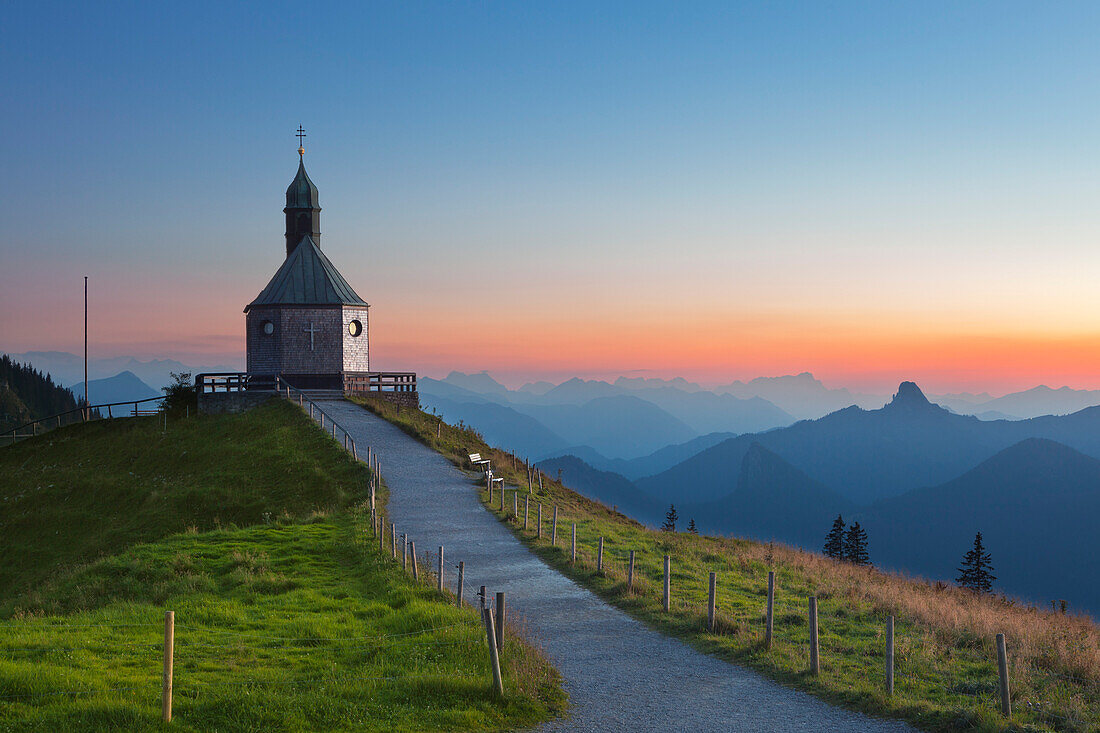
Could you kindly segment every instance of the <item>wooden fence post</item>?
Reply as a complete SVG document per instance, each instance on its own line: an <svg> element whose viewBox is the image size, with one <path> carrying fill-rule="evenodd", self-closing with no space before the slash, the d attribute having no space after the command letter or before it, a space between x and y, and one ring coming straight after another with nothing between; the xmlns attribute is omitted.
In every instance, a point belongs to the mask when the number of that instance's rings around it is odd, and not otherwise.
<svg viewBox="0 0 1100 733"><path fill-rule="evenodd" d="M628 580L628 592L633 592L633 585L635 562L635 550L631 549L629 555Z"/></svg>
<svg viewBox="0 0 1100 733"><path fill-rule="evenodd" d="M408 538L406 533L403 533L402 536L403 552L402 567L403 570L407 570L408 564Z"/></svg>
<svg viewBox="0 0 1100 733"><path fill-rule="evenodd" d="M513 491L513 509L512 514L514 518L518 519L518 489Z"/></svg>
<svg viewBox="0 0 1100 733"><path fill-rule="evenodd" d="M496 592L496 606L495 610L496 616L496 638L498 650L498 654L502 653L504 640L504 630L506 615L505 592Z"/></svg>
<svg viewBox="0 0 1100 733"><path fill-rule="evenodd" d="M670 573L671 567L670 556L666 554L664 557L664 572L663 595L663 610L668 613L670 609Z"/></svg>
<svg viewBox="0 0 1100 733"><path fill-rule="evenodd" d="M394 523L390 523L391 539L391 551L392 559L396 560L396 549L397 539L395 527Z"/></svg>
<svg viewBox="0 0 1100 733"><path fill-rule="evenodd" d="M442 593L444 589L444 550L443 546L439 546L438 567L438 579L437 586L438 592Z"/></svg>
<svg viewBox="0 0 1100 733"><path fill-rule="evenodd" d="M506 491L503 484L501 484L500 501L500 510L503 515L505 508L505 499Z"/></svg>
<svg viewBox="0 0 1100 733"><path fill-rule="evenodd" d="M487 478L488 490L489 494L488 501L490 508L492 507L493 499L494 496L493 491L493 483L491 474L487 473Z"/></svg>
<svg viewBox="0 0 1100 733"><path fill-rule="evenodd" d="M411 554L413 574L414 580L418 580L418 566L417 559L415 541L410 541L409 545Z"/></svg>
<svg viewBox="0 0 1100 733"><path fill-rule="evenodd" d="M773 642L774 618L774 604L775 576L774 571L769 571L768 576L767 606L766 617L765 642L765 650L770 650Z"/></svg>
<svg viewBox="0 0 1100 733"><path fill-rule="evenodd" d="M541 501L538 505L538 521L537 538L541 540L542 538L543 519L542 512L542 506Z"/></svg>
<svg viewBox="0 0 1100 733"><path fill-rule="evenodd" d="M464 580L464 561L460 561L458 565L457 601L457 606L461 607L463 602Z"/></svg>
<svg viewBox="0 0 1100 733"><path fill-rule="evenodd" d="M892 695L894 691L894 615L887 616L886 637L886 689L887 695Z"/></svg>
<svg viewBox="0 0 1100 733"><path fill-rule="evenodd" d="M716 594L716 572L709 572L709 579L708 608L707 631L713 633L715 626Z"/></svg>
<svg viewBox="0 0 1100 733"><path fill-rule="evenodd" d="M576 522L572 523L571 538L571 563L576 564Z"/></svg>
<svg viewBox="0 0 1100 733"><path fill-rule="evenodd" d="M174 655L174 611L165 612L163 664L162 691L162 718L164 722L171 722L172 712L173 671Z"/></svg>
<svg viewBox="0 0 1100 733"><path fill-rule="evenodd" d="M503 697L504 694L499 662L499 657L493 613L491 609L483 608L482 613L483 622L485 627L489 649L490 662L493 678L494 690L498 697Z"/></svg>
<svg viewBox="0 0 1100 733"><path fill-rule="evenodd" d="M525 501L524 527L524 531L528 529L529 510L530 498L530 493L527 493Z"/></svg>
<svg viewBox="0 0 1100 733"><path fill-rule="evenodd" d="M603 570L604 541L604 539L601 535L598 542L597 563L597 573L602 574Z"/></svg>
<svg viewBox="0 0 1100 733"><path fill-rule="evenodd" d="M1002 714L1007 717L1011 715L1011 705L1006 643L1005 636L1002 632L996 635L997 654L998 658L999 686L1001 709Z"/></svg>
<svg viewBox="0 0 1100 733"><path fill-rule="evenodd" d="M818 616L817 600L816 596L809 596L809 621L810 643L810 673L817 676L820 672L819 649Z"/></svg>
<svg viewBox="0 0 1100 733"><path fill-rule="evenodd" d="M480 604L482 612L486 610L487 590L487 586L481 585L479 591Z"/></svg>
<svg viewBox="0 0 1100 733"><path fill-rule="evenodd" d="M551 544L556 547L556 539L558 520L558 507L556 504L554 507L553 520L552 533Z"/></svg>
<svg viewBox="0 0 1100 733"><path fill-rule="evenodd" d="M541 469L538 473L540 490L541 492L543 489L543 485Z"/></svg>

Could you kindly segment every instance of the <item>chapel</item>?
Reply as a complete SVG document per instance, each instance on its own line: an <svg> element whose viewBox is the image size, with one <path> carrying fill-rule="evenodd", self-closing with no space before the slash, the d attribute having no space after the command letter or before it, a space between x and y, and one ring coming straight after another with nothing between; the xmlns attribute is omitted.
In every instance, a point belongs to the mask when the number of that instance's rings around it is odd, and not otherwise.
<svg viewBox="0 0 1100 733"><path fill-rule="evenodd" d="M301 389L345 389L348 375L369 373L368 304L348 283L321 249L319 191L306 172L300 136L298 170L286 191L285 222L286 258L262 291L246 308L246 360L248 375L280 376L290 384Z"/></svg>

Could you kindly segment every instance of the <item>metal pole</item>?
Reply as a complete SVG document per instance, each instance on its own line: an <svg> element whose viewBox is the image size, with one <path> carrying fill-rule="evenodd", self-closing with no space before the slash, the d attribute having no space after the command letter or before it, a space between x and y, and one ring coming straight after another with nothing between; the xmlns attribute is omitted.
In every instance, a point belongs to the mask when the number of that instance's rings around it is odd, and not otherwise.
<svg viewBox="0 0 1100 733"><path fill-rule="evenodd" d="M84 388L85 413L87 413L87 407L90 403L88 388L88 277L84 275Z"/></svg>

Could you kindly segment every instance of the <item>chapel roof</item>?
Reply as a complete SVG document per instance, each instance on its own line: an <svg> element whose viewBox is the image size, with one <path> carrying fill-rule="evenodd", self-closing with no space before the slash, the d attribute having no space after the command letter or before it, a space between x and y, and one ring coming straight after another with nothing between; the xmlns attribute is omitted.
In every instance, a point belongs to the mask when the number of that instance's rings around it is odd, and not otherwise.
<svg viewBox="0 0 1100 733"><path fill-rule="evenodd" d="M355 292L310 236L305 235L262 291L245 309L246 314L252 307L277 305L350 305L368 307L367 303Z"/></svg>
<svg viewBox="0 0 1100 733"><path fill-rule="evenodd" d="M297 172L286 192L286 208L291 209L297 208L314 209L319 209L319 195L318 190L307 174L304 165L304 157L300 154L300 164Z"/></svg>

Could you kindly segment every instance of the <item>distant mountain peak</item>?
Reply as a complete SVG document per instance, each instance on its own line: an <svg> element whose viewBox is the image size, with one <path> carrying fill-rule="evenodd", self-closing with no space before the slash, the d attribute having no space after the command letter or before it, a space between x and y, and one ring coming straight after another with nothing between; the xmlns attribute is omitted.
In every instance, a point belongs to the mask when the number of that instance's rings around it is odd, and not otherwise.
<svg viewBox="0 0 1100 733"><path fill-rule="evenodd" d="M893 397L886 407L894 409L906 409L910 410L927 409L934 406L926 397L919 387L914 382L908 381L903 381L899 386L898 391Z"/></svg>

